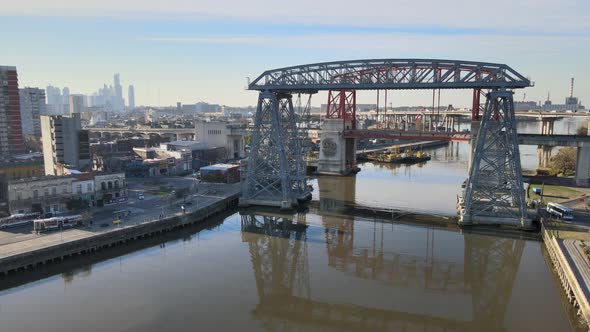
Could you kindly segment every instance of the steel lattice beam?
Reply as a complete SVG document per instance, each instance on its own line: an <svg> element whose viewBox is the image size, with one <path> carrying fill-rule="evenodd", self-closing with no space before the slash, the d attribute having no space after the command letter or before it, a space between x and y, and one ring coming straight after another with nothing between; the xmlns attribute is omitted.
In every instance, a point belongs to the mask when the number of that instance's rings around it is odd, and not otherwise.
<svg viewBox="0 0 590 332"><path fill-rule="evenodd" d="M508 66L503 64L450 60L428 59L377 59L373 60L362 60L344 61L310 64L270 70L264 72L249 84L249 90L270 91L301 91L313 92L321 90L345 90L349 89L360 90L391 89L506 89L523 88L531 86L531 81Z"/></svg>
<svg viewBox="0 0 590 332"><path fill-rule="evenodd" d="M346 123L350 123L350 129L356 129L356 90L344 90L334 91L330 90L328 94L328 101L326 113L326 118L331 119L343 119Z"/></svg>
<svg viewBox="0 0 590 332"><path fill-rule="evenodd" d="M522 177L515 117L513 103L513 92L506 90L493 90L486 95L486 104L478 134L475 143L475 148L469 175L463 198L460 222L464 224L482 223L487 224L510 224L524 228L530 227L530 220L527 216L525 196Z"/></svg>
<svg viewBox="0 0 590 332"><path fill-rule="evenodd" d="M255 127L253 131L251 151L249 155L242 181L242 197L240 201L242 205L255 204L277 206L284 208L291 208L301 199L309 194L306 181L304 160L302 144L303 139L299 133L296 123L297 118L293 106L291 94L267 92L260 92L255 121Z"/></svg>

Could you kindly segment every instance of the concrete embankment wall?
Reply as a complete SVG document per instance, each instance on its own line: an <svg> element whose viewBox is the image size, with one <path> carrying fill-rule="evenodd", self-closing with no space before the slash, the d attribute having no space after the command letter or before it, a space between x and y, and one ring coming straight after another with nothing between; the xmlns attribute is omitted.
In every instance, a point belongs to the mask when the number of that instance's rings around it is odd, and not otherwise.
<svg viewBox="0 0 590 332"><path fill-rule="evenodd" d="M551 235L542 222L541 230L543 241L560 282L569 301L574 307L578 316L581 316L587 326L590 326L590 305L589 300L586 296L569 260L567 258L563 248L555 237Z"/></svg>
<svg viewBox="0 0 590 332"><path fill-rule="evenodd" d="M231 208L237 207L239 194L235 194L215 203L202 208L190 214L167 217L159 220L126 227L98 234L81 239L58 244L40 249L34 250L0 259L0 274L6 274L10 272L31 268L51 262L58 261L70 256L91 253L91 252L116 245L170 231L203 221L212 216Z"/></svg>

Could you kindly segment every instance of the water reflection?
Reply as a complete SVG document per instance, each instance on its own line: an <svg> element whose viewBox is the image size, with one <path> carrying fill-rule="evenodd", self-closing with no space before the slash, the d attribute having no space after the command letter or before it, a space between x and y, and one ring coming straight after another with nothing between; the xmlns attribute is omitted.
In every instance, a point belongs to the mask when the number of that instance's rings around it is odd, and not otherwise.
<svg viewBox="0 0 590 332"><path fill-rule="evenodd" d="M349 217L321 216L321 232L307 224L305 213L282 215L249 212L241 214L242 241L248 244L260 302L253 311L255 318L262 320L269 331L282 330L286 327L296 330L314 328L326 331L346 329L352 331L389 330L424 331L466 331L477 330L498 331L503 330L505 314L518 266L523 253L524 241L520 240L479 235L463 235L438 229L397 226L355 220ZM390 296L389 301L362 301L349 301L326 300L321 291L312 292L313 276L310 272L308 245L309 239L317 239L323 233L329 267L343 276L355 277L348 282L349 288L338 291L355 293L357 288L372 293L379 290L387 292ZM449 244L449 238L462 239ZM360 280L373 281L365 285Z"/></svg>

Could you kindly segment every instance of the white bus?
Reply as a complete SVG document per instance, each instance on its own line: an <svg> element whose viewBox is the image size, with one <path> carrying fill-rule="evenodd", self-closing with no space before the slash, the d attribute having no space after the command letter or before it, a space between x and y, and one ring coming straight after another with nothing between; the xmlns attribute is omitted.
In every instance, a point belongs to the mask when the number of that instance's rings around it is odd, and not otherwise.
<svg viewBox="0 0 590 332"><path fill-rule="evenodd" d="M34 232L38 233L74 227L75 226L82 222L82 215L70 215L68 216L64 216L47 218L43 219L38 219L34 221Z"/></svg>
<svg viewBox="0 0 590 332"><path fill-rule="evenodd" d="M573 211L572 209L557 203L548 203L547 206L547 212L552 215L555 216L560 219L570 221L574 219L573 216Z"/></svg>

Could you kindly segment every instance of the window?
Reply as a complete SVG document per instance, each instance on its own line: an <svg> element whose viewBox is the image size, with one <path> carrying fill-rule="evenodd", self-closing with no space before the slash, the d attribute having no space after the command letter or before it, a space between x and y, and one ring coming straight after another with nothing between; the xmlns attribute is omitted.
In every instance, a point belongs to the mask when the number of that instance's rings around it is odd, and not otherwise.
<svg viewBox="0 0 590 332"><path fill-rule="evenodd" d="M66 194L68 191L68 187L64 185L62 189L62 193Z"/></svg>
<svg viewBox="0 0 590 332"><path fill-rule="evenodd" d="M21 192L19 192L21 191L17 192L17 200L21 200Z"/></svg>
<svg viewBox="0 0 590 332"><path fill-rule="evenodd" d="M117 180L115 180L114 185L115 189L118 189L119 187L119 181Z"/></svg>
<svg viewBox="0 0 590 332"><path fill-rule="evenodd" d="M91 192L93 191L92 186L91 182L90 184L89 182L87 185L87 192Z"/></svg>
<svg viewBox="0 0 590 332"><path fill-rule="evenodd" d="M83 192L82 191L82 186L81 184L77 184L76 192L79 193Z"/></svg>
<svg viewBox="0 0 590 332"><path fill-rule="evenodd" d="M49 190L50 189L46 188L44 190L44 196L49 196Z"/></svg>
<svg viewBox="0 0 590 332"><path fill-rule="evenodd" d="M102 190L106 190L107 189L106 184L105 182L101 182L101 188Z"/></svg>
<svg viewBox="0 0 590 332"><path fill-rule="evenodd" d="M56 196L55 195L57 194L57 190L56 187L52 187L52 195Z"/></svg>
<svg viewBox="0 0 590 332"><path fill-rule="evenodd" d="M112 181L108 181L108 188L109 190L113 188L113 186Z"/></svg>
<svg viewBox="0 0 590 332"><path fill-rule="evenodd" d="M34 198L38 198L38 190L35 189L33 192L33 196Z"/></svg>

